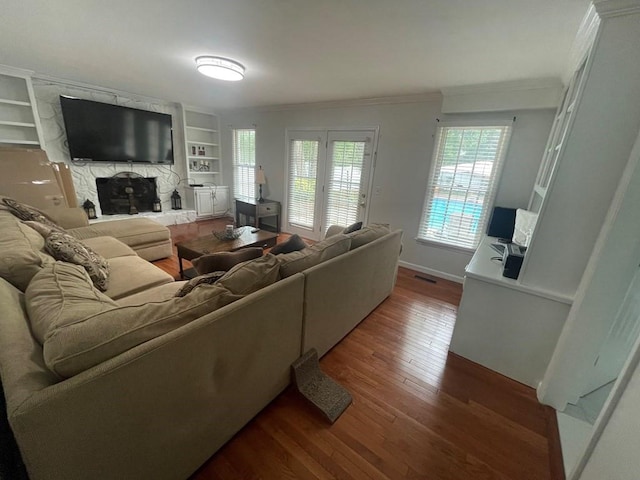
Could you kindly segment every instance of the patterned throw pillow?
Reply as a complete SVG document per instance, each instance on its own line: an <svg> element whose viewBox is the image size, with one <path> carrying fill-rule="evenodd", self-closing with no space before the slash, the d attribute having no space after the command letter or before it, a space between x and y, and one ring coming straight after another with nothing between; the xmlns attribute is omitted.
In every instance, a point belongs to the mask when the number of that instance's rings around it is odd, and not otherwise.
<svg viewBox="0 0 640 480"><path fill-rule="evenodd" d="M45 238L45 250L57 260L68 262L84 267L91 279L95 287L102 291L106 291L108 281L109 267L106 260L87 246L74 237L64 232L54 230Z"/></svg>
<svg viewBox="0 0 640 480"><path fill-rule="evenodd" d="M207 274L198 276L190 280L179 290L175 293L174 297L182 297L186 295L192 291L196 287L203 284L214 284L227 273L224 271L216 271Z"/></svg>
<svg viewBox="0 0 640 480"><path fill-rule="evenodd" d="M35 221L53 228L59 231L63 231L62 227L49 220L46 216L36 209L27 205L18 202L8 197L5 197L1 200L13 215L24 221Z"/></svg>

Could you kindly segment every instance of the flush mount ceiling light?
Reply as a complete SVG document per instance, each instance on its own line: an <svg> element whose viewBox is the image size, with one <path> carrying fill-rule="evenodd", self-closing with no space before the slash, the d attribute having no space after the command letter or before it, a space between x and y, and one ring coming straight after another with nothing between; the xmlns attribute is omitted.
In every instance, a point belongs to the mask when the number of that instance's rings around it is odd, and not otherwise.
<svg viewBox="0 0 640 480"><path fill-rule="evenodd" d="M238 81L243 79L244 77L245 68L240 64L232 60L221 57L211 56L200 56L195 59L197 70L204 75L214 78L227 81Z"/></svg>

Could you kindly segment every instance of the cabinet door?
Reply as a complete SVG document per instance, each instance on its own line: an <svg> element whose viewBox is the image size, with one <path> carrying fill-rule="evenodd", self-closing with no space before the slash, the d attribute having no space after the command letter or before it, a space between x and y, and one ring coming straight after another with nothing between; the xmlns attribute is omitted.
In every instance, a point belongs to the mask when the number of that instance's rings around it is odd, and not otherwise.
<svg viewBox="0 0 640 480"><path fill-rule="evenodd" d="M214 215L224 215L229 209L229 191L228 187L217 187L214 200L213 211Z"/></svg>
<svg viewBox="0 0 640 480"><path fill-rule="evenodd" d="M212 193L210 189L195 189L195 201L197 216L209 216L213 215L214 211L214 204L213 197Z"/></svg>

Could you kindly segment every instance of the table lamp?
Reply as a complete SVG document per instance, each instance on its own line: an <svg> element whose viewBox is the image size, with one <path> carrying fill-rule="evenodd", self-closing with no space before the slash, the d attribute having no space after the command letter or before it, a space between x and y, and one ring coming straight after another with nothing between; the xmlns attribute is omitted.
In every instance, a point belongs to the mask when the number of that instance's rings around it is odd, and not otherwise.
<svg viewBox="0 0 640 480"><path fill-rule="evenodd" d="M259 195L258 202L262 203L264 202L264 198L262 196L262 186L267 183L266 182L264 171L260 165L259 169L256 173L256 182L259 186Z"/></svg>

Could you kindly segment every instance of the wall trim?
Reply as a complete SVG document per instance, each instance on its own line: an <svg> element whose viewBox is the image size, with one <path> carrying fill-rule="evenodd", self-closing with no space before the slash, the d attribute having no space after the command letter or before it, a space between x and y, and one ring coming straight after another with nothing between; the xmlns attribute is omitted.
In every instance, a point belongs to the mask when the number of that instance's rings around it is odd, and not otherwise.
<svg viewBox="0 0 640 480"><path fill-rule="evenodd" d="M0 64L0 74L4 74L17 77L25 78L29 78L33 76L34 72L30 70L9 66L10 65Z"/></svg>
<svg viewBox="0 0 640 480"><path fill-rule="evenodd" d="M399 266L437 277L447 280L462 284L464 280L464 277L459 276L440 271L415 264L403 261L398 261Z"/></svg>
<svg viewBox="0 0 640 480"><path fill-rule="evenodd" d="M626 15L636 13L640 13L640 0L594 0L593 3L596 11L601 18L605 18Z"/></svg>
<svg viewBox="0 0 640 480"><path fill-rule="evenodd" d="M499 82L492 83L442 88L443 97L442 112L447 113L489 112L533 109L558 108L564 86L559 78L541 78L533 79Z"/></svg>
<svg viewBox="0 0 640 480"><path fill-rule="evenodd" d="M65 79L48 75L35 73L31 78L37 81L85 90L92 92L104 93L118 97L124 97L131 100L168 106L176 108L180 107L180 103L157 98L125 91L102 86L95 85L83 82Z"/></svg>
<svg viewBox="0 0 640 480"><path fill-rule="evenodd" d="M279 111L309 109L321 109L338 108L358 106L368 106L394 104L399 104L429 102L440 102L442 98L441 92L431 92L429 93L415 94L354 99L288 104L266 106L250 107L245 107L237 109L228 109L219 111L223 114L231 111L235 112L250 111L262 112Z"/></svg>

